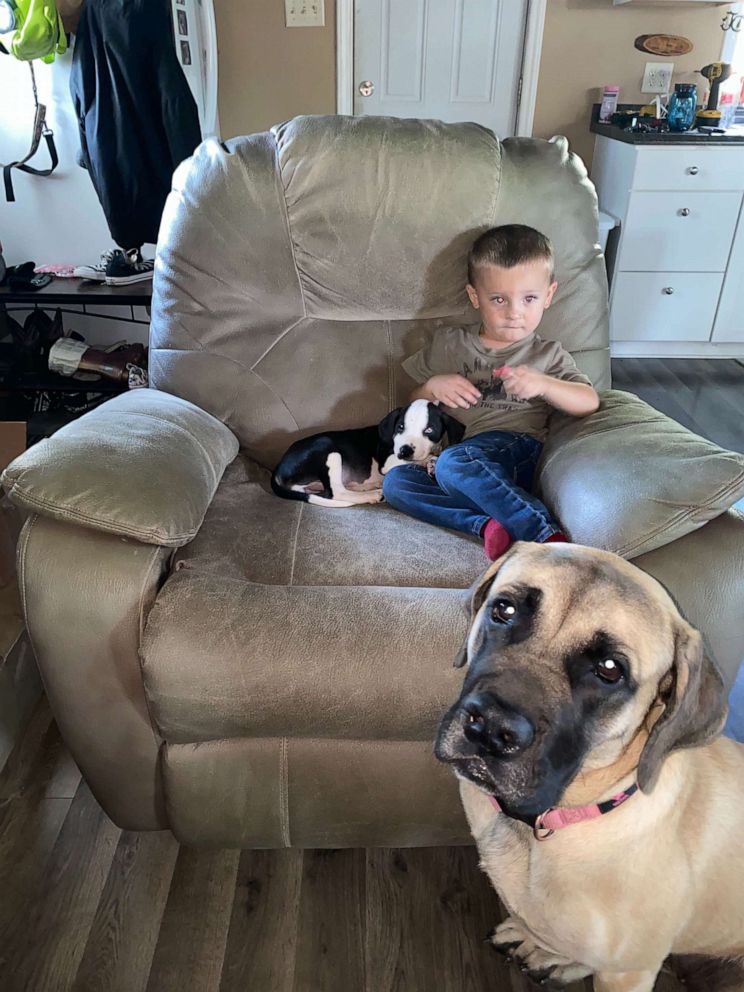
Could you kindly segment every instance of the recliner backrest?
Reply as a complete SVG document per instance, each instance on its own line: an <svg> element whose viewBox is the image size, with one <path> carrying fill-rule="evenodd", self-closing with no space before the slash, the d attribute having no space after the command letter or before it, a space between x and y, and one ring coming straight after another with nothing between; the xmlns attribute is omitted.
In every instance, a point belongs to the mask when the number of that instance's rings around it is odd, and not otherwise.
<svg viewBox="0 0 744 992"><path fill-rule="evenodd" d="M604 262L597 242L597 199L581 160L569 153L566 140L514 138L501 142L489 131L475 124L386 118L300 117L264 133L221 142L208 138L176 172L160 229L153 295L150 362L152 386L191 400L229 424L247 450L263 464L272 466L293 438L327 427L351 427L375 422L404 400L412 385L399 364L441 326L478 322L465 293L467 251L477 234L499 223L525 223L541 230L553 240L559 289L539 333L561 340L598 387L609 385L607 290Z"/></svg>

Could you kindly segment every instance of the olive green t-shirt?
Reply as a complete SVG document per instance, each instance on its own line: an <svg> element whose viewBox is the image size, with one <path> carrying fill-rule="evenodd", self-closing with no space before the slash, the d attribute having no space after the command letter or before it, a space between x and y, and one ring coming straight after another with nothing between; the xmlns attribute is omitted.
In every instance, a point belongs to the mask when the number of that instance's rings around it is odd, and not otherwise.
<svg viewBox="0 0 744 992"><path fill-rule="evenodd" d="M454 417L466 427L465 438L487 431L498 430L527 433L541 440L545 437L548 417L553 408L541 398L522 400L505 393L502 380L492 377L492 371L504 365L527 365L561 380L590 384L590 380L579 370L570 354L557 341L545 340L534 333L502 349L491 349L484 346L479 335L479 327L475 325L437 330L428 345L404 361L403 368L417 383L422 384L434 375L459 373L476 386L481 393L481 399L469 409L448 408Z"/></svg>

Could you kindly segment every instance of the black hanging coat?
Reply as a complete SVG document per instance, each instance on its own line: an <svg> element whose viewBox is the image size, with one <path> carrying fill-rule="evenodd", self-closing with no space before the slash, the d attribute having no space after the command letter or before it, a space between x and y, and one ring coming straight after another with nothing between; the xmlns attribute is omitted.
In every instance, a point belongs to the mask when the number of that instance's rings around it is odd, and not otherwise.
<svg viewBox="0 0 744 992"><path fill-rule="evenodd" d="M76 36L70 86L80 129L82 161L89 172L115 242L125 250L156 241L162 212L175 167L192 153L202 138L196 104L176 55L169 0L85 0Z"/></svg>

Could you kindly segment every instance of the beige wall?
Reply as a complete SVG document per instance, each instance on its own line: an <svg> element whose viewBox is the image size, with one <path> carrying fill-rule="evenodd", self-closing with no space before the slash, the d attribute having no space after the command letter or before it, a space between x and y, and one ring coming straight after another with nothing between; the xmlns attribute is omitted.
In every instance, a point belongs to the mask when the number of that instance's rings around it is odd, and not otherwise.
<svg viewBox="0 0 744 992"><path fill-rule="evenodd" d="M284 22L284 0L215 0L219 58L219 108L222 137L259 131L299 114L335 113L335 0L325 0L325 26L321 28L286 28Z"/></svg>
<svg viewBox="0 0 744 992"><path fill-rule="evenodd" d="M562 133L568 137L572 147L590 165L594 141L588 125L592 102L599 102L601 87L606 83L620 85L620 102L644 102L652 98L641 96L640 87L645 61L673 61L675 65L674 81L697 82L701 98L705 80L692 71L720 58L723 36L719 23L727 8L688 4L684 7L644 7L631 4L613 8L611 0L548 0L533 133L540 138ZM639 34L662 33L683 35L693 42L693 51L689 55L668 59L646 55L634 48L633 41Z"/></svg>
<svg viewBox="0 0 744 992"><path fill-rule="evenodd" d="M675 58L675 80L705 82L692 71L720 57L722 38L720 20L727 7L695 6L645 7L632 4L614 8L611 0L548 0L533 134L544 137L565 133L574 148L590 166L594 138L587 127L592 103L597 101L604 83L618 83L622 102L641 102L640 86L645 61L664 61L637 51L632 44L638 34L662 32L688 36L695 46L689 55ZM223 137L259 131L300 113L335 113L335 0L325 0L325 28L285 28L283 0L215 0L220 64L219 105Z"/></svg>

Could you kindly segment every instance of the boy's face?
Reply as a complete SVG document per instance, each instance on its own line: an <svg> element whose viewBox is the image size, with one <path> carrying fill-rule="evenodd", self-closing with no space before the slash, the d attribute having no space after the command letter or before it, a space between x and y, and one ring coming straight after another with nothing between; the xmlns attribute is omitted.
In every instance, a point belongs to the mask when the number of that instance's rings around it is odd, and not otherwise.
<svg viewBox="0 0 744 992"><path fill-rule="evenodd" d="M557 282L551 282L549 269L544 261L538 260L509 268L493 265L484 265L477 268L475 274L475 285L467 284L467 290L472 306L481 313L484 336L500 342L512 342L528 336L538 327L544 311L550 305L557 286Z"/></svg>

